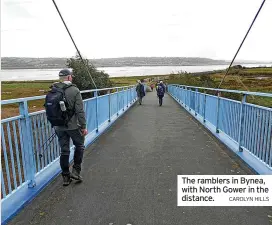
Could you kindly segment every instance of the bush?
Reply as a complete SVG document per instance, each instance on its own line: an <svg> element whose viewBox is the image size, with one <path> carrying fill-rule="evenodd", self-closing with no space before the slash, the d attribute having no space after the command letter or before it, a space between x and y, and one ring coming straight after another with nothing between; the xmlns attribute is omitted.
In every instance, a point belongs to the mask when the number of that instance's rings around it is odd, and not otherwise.
<svg viewBox="0 0 272 225"><path fill-rule="evenodd" d="M216 83L212 77L208 75L201 75L200 78L200 82L202 87L215 87Z"/></svg>
<svg viewBox="0 0 272 225"><path fill-rule="evenodd" d="M87 70L88 69L98 89L103 88L107 88L112 86L112 84L109 78L109 75L103 71L98 71L95 67L95 66L90 63L89 63L88 59L83 59L84 61L84 65L83 63L78 55L74 58L71 58L67 60L66 66L72 69L75 77L73 79L73 83L76 84L80 91L85 90L95 89L95 85L94 85L90 76ZM89 94L82 94L83 98L90 97L94 96L93 95L88 93Z"/></svg>

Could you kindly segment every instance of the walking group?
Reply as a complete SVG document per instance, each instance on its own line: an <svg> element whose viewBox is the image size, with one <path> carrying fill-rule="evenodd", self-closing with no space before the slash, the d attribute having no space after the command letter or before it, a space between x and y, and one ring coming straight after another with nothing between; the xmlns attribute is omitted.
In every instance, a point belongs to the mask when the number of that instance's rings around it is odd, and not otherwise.
<svg viewBox="0 0 272 225"><path fill-rule="evenodd" d="M51 89L46 96L44 105L47 118L55 130L55 133L58 138L59 145L61 150L60 159L60 165L62 172L63 182L63 186L67 186L74 180L81 183L83 179L81 175L81 166L83 158L83 153L85 148L84 144L85 138L88 132L86 128L86 119L84 110L82 97L80 91L75 84L72 84L73 74L69 69L64 69L59 72L59 82L54 83L51 87ZM157 96L159 100L159 104L161 107L166 88L161 80L156 86ZM145 95L145 87L139 79L136 89L140 105L142 104L142 100ZM70 141L71 139L75 147L72 170L71 172L69 167L70 150Z"/></svg>
<svg viewBox="0 0 272 225"><path fill-rule="evenodd" d="M162 106L163 100L164 95L166 91L166 87L162 80L156 84L156 86L157 96L159 100L159 106ZM138 80L138 83L136 87L137 96L138 96L140 106L142 103L142 99L144 98L145 94L145 90L144 86L140 80ZM150 87L153 92L154 86L154 84L151 84Z"/></svg>

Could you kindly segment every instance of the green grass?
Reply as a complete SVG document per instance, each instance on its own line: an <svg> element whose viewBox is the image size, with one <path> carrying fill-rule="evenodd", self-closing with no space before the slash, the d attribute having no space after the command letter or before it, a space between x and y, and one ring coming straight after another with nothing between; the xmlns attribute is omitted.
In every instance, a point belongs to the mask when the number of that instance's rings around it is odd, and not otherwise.
<svg viewBox="0 0 272 225"><path fill-rule="evenodd" d="M32 82L28 83L23 83L19 82L13 83L6 83L2 82L2 88L1 86L2 92L2 99L9 99L14 98L27 97L39 95L43 95L45 90L46 91L47 91L52 83L53 82L43 83L38 82L36 83Z"/></svg>
<svg viewBox="0 0 272 225"><path fill-rule="evenodd" d="M39 95L43 95L48 91L51 84L55 82L56 82L56 80L52 80L50 81L7 81L2 82L1 87L2 96L1 99L3 100L16 98L27 97L35 96ZM137 83L137 80L142 79L154 77L159 77L156 75L151 75L149 76L144 76L122 77L118 77L110 78L113 84L113 86L122 86L133 85Z"/></svg>
<svg viewBox="0 0 272 225"><path fill-rule="evenodd" d="M264 68L256 68L244 69L241 71L252 74L265 73L272 75L272 68L270 67L266 67L268 68L262 67Z"/></svg>

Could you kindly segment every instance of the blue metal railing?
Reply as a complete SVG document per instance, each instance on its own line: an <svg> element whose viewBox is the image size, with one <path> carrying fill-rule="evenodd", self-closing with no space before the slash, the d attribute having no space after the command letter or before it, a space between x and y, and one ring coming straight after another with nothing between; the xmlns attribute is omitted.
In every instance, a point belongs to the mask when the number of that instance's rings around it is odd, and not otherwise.
<svg viewBox="0 0 272 225"><path fill-rule="evenodd" d="M34 193L27 193L26 189L37 189L37 193L41 189L60 172L58 162L60 153L60 149L56 138L47 146L43 145L54 132L50 124L47 120L46 115L44 110L32 113L28 113L28 101L41 100L46 96L37 96L34 97L6 100L1 101L1 105L13 104L15 103L19 105L20 116L11 117L1 120L1 144L2 148L1 179L1 187L2 221L7 221L16 211L14 208L22 207L31 197L25 195L31 195ZM85 145L90 144L127 109L137 100L137 96L134 85L130 86L83 91L80 93L94 93L94 97L84 100L84 105L87 123L88 134L86 137ZM107 92L105 95L97 96L100 91ZM70 161L73 157L73 147L71 144L71 152ZM39 157L39 153L44 153L43 157Z"/></svg>
<svg viewBox="0 0 272 225"><path fill-rule="evenodd" d="M251 95L272 98L272 94L266 93L251 92L231 90L198 87L179 85L168 85L168 93L196 118L218 138L238 155L251 167L259 174L272 174L272 109L270 108L257 105L246 102L246 98ZM228 98L220 97L223 92L228 93L242 94L242 101L233 100ZM208 91L213 91L217 93L217 95L207 94Z"/></svg>

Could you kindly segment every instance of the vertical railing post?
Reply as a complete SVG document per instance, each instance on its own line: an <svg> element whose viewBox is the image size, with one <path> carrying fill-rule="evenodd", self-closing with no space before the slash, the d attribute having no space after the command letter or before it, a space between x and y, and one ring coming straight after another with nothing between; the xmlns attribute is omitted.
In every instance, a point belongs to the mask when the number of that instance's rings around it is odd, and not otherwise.
<svg viewBox="0 0 272 225"><path fill-rule="evenodd" d="M184 86L182 86L182 90L183 92L182 97L183 101L182 99L182 104L183 104L185 108L186 106L186 101L185 103L186 95L186 91Z"/></svg>
<svg viewBox="0 0 272 225"><path fill-rule="evenodd" d="M96 132L98 132L99 123L98 120L98 94L97 89L94 93L94 95L96 99Z"/></svg>
<svg viewBox="0 0 272 225"><path fill-rule="evenodd" d="M180 101L180 86L178 85L177 87L178 91L177 95L178 101L179 103Z"/></svg>
<svg viewBox="0 0 272 225"><path fill-rule="evenodd" d="M183 102L184 98L184 92L185 94L184 88L185 87L181 86L181 102L183 106L184 104L184 100Z"/></svg>
<svg viewBox="0 0 272 225"><path fill-rule="evenodd" d="M207 93L205 89L204 93L204 97L203 108L203 120L204 124L206 121L205 117L206 111L206 100L207 96L206 93Z"/></svg>
<svg viewBox="0 0 272 225"><path fill-rule="evenodd" d="M180 92L181 94L180 90L181 92L180 87L178 84L177 89L177 99L179 103L180 101Z"/></svg>
<svg viewBox="0 0 272 225"><path fill-rule="evenodd" d="M181 96L182 92L180 84L178 87L179 87L179 101L181 104Z"/></svg>
<svg viewBox="0 0 272 225"><path fill-rule="evenodd" d="M129 105L129 87L127 87L127 109Z"/></svg>
<svg viewBox="0 0 272 225"><path fill-rule="evenodd" d="M35 161L33 147L32 142L33 144L32 136L33 138L31 131L32 131L31 126L31 122L29 117L27 100L19 103L19 109L20 113L23 117L20 122L21 122L21 131L20 131L22 135L22 154L24 158L25 166L24 164L26 175L25 173L26 178L29 182L28 183L28 187L32 188L32 187L36 186L35 177Z"/></svg>
<svg viewBox="0 0 272 225"><path fill-rule="evenodd" d="M132 87L131 94L132 92L132 96L133 102L132 100L133 104L135 102L134 99L134 93L135 95L134 91L134 87Z"/></svg>
<svg viewBox="0 0 272 225"><path fill-rule="evenodd" d="M180 93L181 104L183 105L183 97L184 91L183 86L180 86L181 95Z"/></svg>
<svg viewBox="0 0 272 225"><path fill-rule="evenodd" d="M116 88L117 92L117 117L119 114L119 90L120 89Z"/></svg>
<svg viewBox="0 0 272 225"><path fill-rule="evenodd" d="M184 106L186 109L186 105L187 93L187 89L184 85L183 88L183 92L184 90L183 95L184 101L183 104L184 102Z"/></svg>
<svg viewBox="0 0 272 225"><path fill-rule="evenodd" d="M188 106L189 107L189 111L191 111L191 90L189 87L188 89L189 99L188 97L189 101Z"/></svg>
<svg viewBox="0 0 272 225"><path fill-rule="evenodd" d="M132 98L132 87L130 85L130 92L129 90L130 94L130 105L133 103Z"/></svg>
<svg viewBox="0 0 272 225"><path fill-rule="evenodd" d="M137 100L137 94L135 86L133 89L134 102L138 101Z"/></svg>
<svg viewBox="0 0 272 225"><path fill-rule="evenodd" d="M175 97L178 102L178 97L179 89L177 84L176 89Z"/></svg>
<svg viewBox="0 0 272 225"><path fill-rule="evenodd" d="M173 96L177 99L175 100L178 100L178 86L175 86L175 96Z"/></svg>
<svg viewBox="0 0 272 225"><path fill-rule="evenodd" d="M123 111L125 111L125 91L123 86L122 90L123 102Z"/></svg>
<svg viewBox="0 0 272 225"><path fill-rule="evenodd" d="M197 99L198 95L198 90L196 87L195 92L195 116L197 116L197 111L198 113L197 107L198 109L198 103Z"/></svg>
<svg viewBox="0 0 272 225"><path fill-rule="evenodd" d="M221 92L218 91L217 94L217 102L216 117L216 133L219 133L219 121L220 107L220 98Z"/></svg>
<svg viewBox="0 0 272 225"><path fill-rule="evenodd" d="M239 128L238 145L238 151L242 152L244 150L241 147L243 143L244 129L244 119L245 107L244 103L245 105L247 95L245 94L244 93L241 101L240 110Z"/></svg>
<svg viewBox="0 0 272 225"><path fill-rule="evenodd" d="M109 90L107 91L108 97L109 111L109 115L108 122L111 122L111 90Z"/></svg>
<svg viewBox="0 0 272 225"><path fill-rule="evenodd" d="M185 87L185 94L186 92L185 99L185 103L186 101L185 106L188 107L188 103L189 99L188 93L189 91L187 87Z"/></svg>

